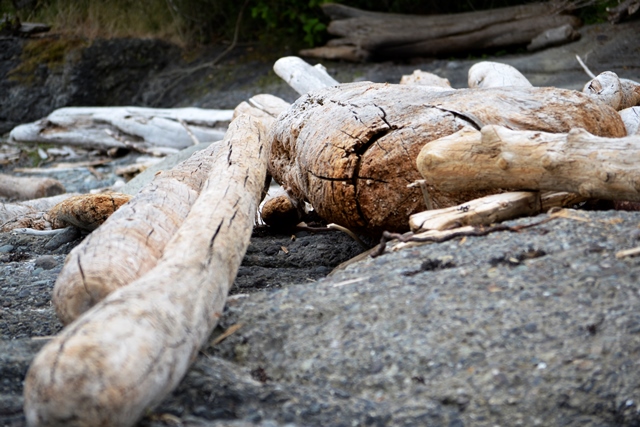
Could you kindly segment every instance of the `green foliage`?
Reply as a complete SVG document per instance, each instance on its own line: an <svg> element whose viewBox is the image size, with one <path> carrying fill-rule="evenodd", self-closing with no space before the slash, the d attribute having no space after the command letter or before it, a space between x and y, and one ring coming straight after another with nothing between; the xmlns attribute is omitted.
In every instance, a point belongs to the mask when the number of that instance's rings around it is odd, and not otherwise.
<svg viewBox="0 0 640 427"><path fill-rule="evenodd" d="M293 0L257 0L251 10L251 17L258 22L258 28L262 27L267 29L267 34L280 33L274 38L292 38L302 36L302 39L307 46L313 46L323 41L326 27L327 18L323 15L319 6L323 3L329 2L326 0L311 0L307 1Z"/></svg>

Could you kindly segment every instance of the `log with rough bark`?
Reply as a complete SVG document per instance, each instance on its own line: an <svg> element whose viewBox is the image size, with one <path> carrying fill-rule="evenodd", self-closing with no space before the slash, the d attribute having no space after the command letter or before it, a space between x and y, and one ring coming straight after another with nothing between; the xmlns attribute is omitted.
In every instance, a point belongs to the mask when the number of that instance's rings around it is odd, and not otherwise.
<svg viewBox="0 0 640 427"><path fill-rule="evenodd" d="M107 221L70 252L56 281L53 294L53 302L57 315L63 324L68 324L113 291L132 282L153 268L161 257L167 243L175 234L189 213L209 175L213 158L221 146L221 141L195 153L173 168L157 173L152 181L140 189L132 200L114 213ZM269 95L258 95L236 107L236 114L250 115L265 128L272 124L276 115L290 105L279 98ZM85 212L90 212L96 209L89 209Z"/></svg>
<svg viewBox="0 0 640 427"><path fill-rule="evenodd" d="M255 214L265 178L269 147L260 135L264 132L259 122L243 115L231 122L222 147L215 157L209 177L185 221L166 247L156 267L128 286L118 289L66 328L43 348L33 361L26 376L24 396L24 409L28 425L36 427L46 425L124 427L132 425L176 387L221 316L228 292L249 242Z"/></svg>
<svg viewBox="0 0 640 427"><path fill-rule="evenodd" d="M50 178L28 177L20 177L4 174L0 174L0 196L14 200L28 200L58 195L64 193L65 189L63 185L60 181Z"/></svg>
<svg viewBox="0 0 640 427"><path fill-rule="evenodd" d="M76 193L67 193L59 195L21 202L13 203L0 203L0 232L7 232L17 228L32 228L42 230L51 228L51 224L46 214L54 206L66 199L79 195Z"/></svg>
<svg viewBox="0 0 640 427"><path fill-rule="evenodd" d="M598 137L582 129L574 129L567 133L554 133L530 131L514 131L501 126L484 126L481 131L466 129L427 144L420 153L417 160L418 169L427 182L445 191L478 191L505 188L524 190L566 191L591 198L640 201L640 175L636 166L640 163L640 138L636 136L617 138Z"/></svg>
<svg viewBox="0 0 640 427"><path fill-rule="evenodd" d="M210 110L194 108L170 109L156 109L136 107L69 107L56 110L46 117L35 122L18 126L11 131L9 139L18 142L30 142L72 145L105 150L116 147L129 148L145 152L149 151L168 152L188 147L194 143L189 131L201 142L217 141L223 138L224 126L231 118L232 110Z"/></svg>
<svg viewBox="0 0 640 427"><path fill-rule="evenodd" d="M93 231L106 221L112 214L131 199L130 194L110 193L87 194L71 197L57 204L47 212L53 229L73 226L88 231Z"/></svg>
<svg viewBox="0 0 640 427"><path fill-rule="evenodd" d="M524 216L536 215L542 212L546 212L553 207L562 207L574 205L586 199L581 196L569 193L549 193L541 194L537 192L507 192L472 200L460 205L442 209L424 211L410 216L409 224L412 232L419 232L431 230L446 230L470 225L475 226L481 225L485 226L495 223Z"/></svg>
<svg viewBox="0 0 640 427"><path fill-rule="evenodd" d="M273 146L269 169L273 177L296 199L309 201L319 215L330 222L371 233L377 233L383 230L406 230L409 215L426 209L419 189L406 189L407 184L421 178L415 162L421 148L427 143L465 128L476 129L488 124L501 124L512 128L567 133L572 127L582 127L601 136L622 137L627 133L617 112L579 92L552 88L520 88L462 89L444 92L435 92L415 86L363 83L353 83L311 92L297 100L287 112L281 115L272 129ZM467 193L442 191L431 186L429 190L436 208L455 205L488 194L475 192Z"/></svg>
<svg viewBox="0 0 640 427"><path fill-rule="evenodd" d="M560 13L573 7L572 2L556 3L533 3L531 4L474 12L446 15L417 16L365 11L343 5L328 3L321 6L323 10L331 19L328 29L329 33L341 38L332 40L325 47L305 50L303 55L308 56L350 60L364 58L384 59L414 56L437 55L473 50L528 44L536 37L548 30L567 25L575 29L581 24L578 18Z"/></svg>

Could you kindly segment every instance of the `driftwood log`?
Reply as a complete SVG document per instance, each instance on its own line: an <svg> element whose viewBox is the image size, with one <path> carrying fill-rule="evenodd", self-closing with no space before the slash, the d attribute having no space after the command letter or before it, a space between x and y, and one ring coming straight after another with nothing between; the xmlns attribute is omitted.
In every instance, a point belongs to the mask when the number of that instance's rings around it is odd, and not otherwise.
<svg viewBox="0 0 640 427"><path fill-rule="evenodd" d="M300 55L335 59L339 58L347 60L382 59L417 56L432 56L474 50L529 44L533 39L549 30L567 25L573 29L580 25L579 19L573 16L560 14L571 7L570 3L547 2L457 14L423 16L370 12L338 4L328 3L321 5L323 12L332 19L328 27L329 34L341 37L330 41L325 47L301 51Z"/></svg>
<svg viewBox="0 0 640 427"><path fill-rule="evenodd" d="M49 219L53 229L62 228L73 226L88 231L93 231L106 221L112 214L131 199L131 195L109 192L107 193L89 194L79 195L68 198L52 207L48 212Z"/></svg>
<svg viewBox="0 0 640 427"><path fill-rule="evenodd" d="M636 166L640 163L640 137L608 138L595 136L582 129L574 129L567 133L555 133L528 131L515 131L499 126L486 126L480 131L468 128L430 143L423 148L417 160L418 169L428 183L444 191L478 191L505 188L528 190L562 191L579 194L584 197L611 200L640 201L640 175Z"/></svg>
<svg viewBox="0 0 640 427"><path fill-rule="evenodd" d="M619 111L621 118L624 123L628 135L640 135L640 107L632 107Z"/></svg>
<svg viewBox="0 0 640 427"><path fill-rule="evenodd" d="M32 228L42 230L47 229L51 229L51 224L48 218L47 213L50 209L59 203L71 197L79 195L76 193L66 193L60 195L13 203L0 203L0 232L7 232L17 228Z"/></svg>
<svg viewBox="0 0 640 427"><path fill-rule="evenodd" d="M49 197L65 193L65 188L60 181L50 178L28 177L20 177L4 174L0 174L0 197L3 197L14 200L30 200L45 197Z"/></svg>
<svg viewBox="0 0 640 427"><path fill-rule="evenodd" d="M373 234L385 230L406 230L409 215L426 209L419 189L406 189L407 184L422 178L415 165L419 150L429 142L467 128L474 130L489 124L500 124L516 129L564 132L579 126L598 136L623 137L627 133L619 115L612 109L579 92L552 88L515 88L465 89L443 92L435 92L415 86L363 83L353 83L311 92L297 100L278 120L272 129L272 151L269 169L273 177L296 199L308 201L324 220ZM429 190L435 208L451 206L488 194L475 192L450 192L431 186Z"/></svg>
<svg viewBox="0 0 640 427"><path fill-rule="evenodd" d="M12 130L9 136L11 141L71 145L104 150L111 148L129 148L144 152L151 151L162 153L174 152L194 144L194 136L200 143L220 140L224 135L224 126L231 118L233 110L210 110L194 108L170 109L156 109L136 107L68 107L56 110L46 117L35 122L18 126Z"/></svg>
<svg viewBox="0 0 640 427"><path fill-rule="evenodd" d="M216 156L209 177L183 225L169 243L155 268L133 283L114 292L66 328L43 348L32 363L26 377L24 397L25 415L29 426L131 426L150 408L159 403L179 382L221 316L228 292L249 242L256 210L265 179L269 147L265 143L260 123L243 114L231 123L222 147Z"/></svg>
<svg viewBox="0 0 640 427"><path fill-rule="evenodd" d="M300 58L293 56L279 58L274 64L273 68L276 74L280 77L299 94L303 95L312 90L320 88L338 85L339 83L329 75L324 67L320 64L312 66Z"/></svg>
<svg viewBox="0 0 640 427"><path fill-rule="evenodd" d="M560 193L556 192L541 194L537 192L523 192L507 192L488 196L466 202L464 204L441 209L429 210L411 215L409 224L413 232L421 232L431 230L447 230L465 226L484 226L523 216L530 216L545 212L554 207L563 207L573 205L585 200L582 196L564 192Z"/></svg>
<svg viewBox="0 0 640 427"><path fill-rule="evenodd" d="M136 280L154 267L162 255L165 247L178 230L189 213L209 175L213 159L223 143L213 143L209 147L197 152L171 169L157 173L153 180L139 191L132 200L117 211L101 226L70 252L56 281L53 293L53 302L57 315L63 324L68 324L115 290ZM236 114L249 114L265 128L272 124L275 116L290 105L279 98L269 95L258 95L236 107ZM84 209L86 213L96 209Z"/></svg>

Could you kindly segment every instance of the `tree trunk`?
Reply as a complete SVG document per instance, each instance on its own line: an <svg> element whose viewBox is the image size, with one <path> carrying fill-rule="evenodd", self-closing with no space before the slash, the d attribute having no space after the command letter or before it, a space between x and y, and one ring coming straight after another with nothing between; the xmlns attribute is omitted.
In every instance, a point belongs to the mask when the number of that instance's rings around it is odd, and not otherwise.
<svg viewBox="0 0 640 427"><path fill-rule="evenodd" d="M563 191L580 194L585 197L612 200L640 201L640 174L636 168L640 160L640 137L612 138L597 137L581 129L574 129L567 133L553 133L526 131L515 131L499 126L486 126L480 131L466 129L425 145L417 159L418 169L428 183L444 191L459 192L503 189Z"/></svg>
<svg viewBox="0 0 640 427"><path fill-rule="evenodd" d="M281 115L272 129L273 145L269 168L271 174L296 199L309 201L321 217L330 222L374 234L386 230L407 230L409 215L426 209L419 190L405 188L408 184L421 178L415 163L420 149L427 143L465 128L476 129L488 124L501 124L512 128L553 132L567 132L575 126L603 136L621 137L625 135L624 125L615 110L594 101L580 92L553 88L515 88L465 89L443 92L435 92L415 86L363 83L354 83L312 92L298 99L287 112ZM444 192L432 186L429 190L436 208L451 206L488 194L477 193Z"/></svg>
<svg viewBox="0 0 640 427"><path fill-rule="evenodd" d="M211 168L211 172L186 220L169 243L155 268L128 286L118 289L65 329L44 347L31 364L25 383L25 415L29 426L131 426L150 408L159 403L179 382L221 316L227 295L249 242L255 214L265 178L269 146L265 144L262 125L244 114L233 121Z"/></svg>

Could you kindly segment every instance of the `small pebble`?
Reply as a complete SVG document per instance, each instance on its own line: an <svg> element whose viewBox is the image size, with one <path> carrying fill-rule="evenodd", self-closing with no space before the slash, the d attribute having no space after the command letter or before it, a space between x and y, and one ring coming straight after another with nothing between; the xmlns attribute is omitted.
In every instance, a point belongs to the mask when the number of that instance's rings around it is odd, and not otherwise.
<svg viewBox="0 0 640 427"><path fill-rule="evenodd" d="M5 244L7 245L0 246L0 253L7 253L11 252L14 248L14 246L10 244Z"/></svg>
<svg viewBox="0 0 640 427"><path fill-rule="evenodd" d="M41 268L45 270L49 270L57 266L57 262L55 258L51 255L45 255L38 257L35 261L35 266Z"/></svg>

